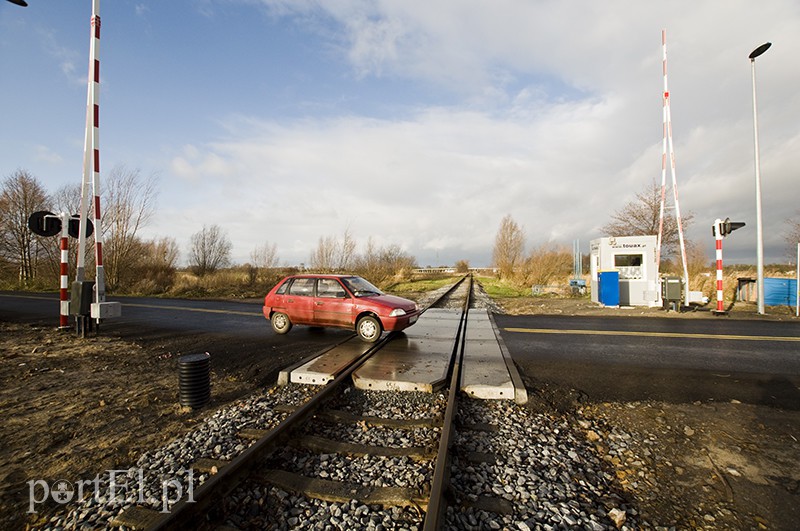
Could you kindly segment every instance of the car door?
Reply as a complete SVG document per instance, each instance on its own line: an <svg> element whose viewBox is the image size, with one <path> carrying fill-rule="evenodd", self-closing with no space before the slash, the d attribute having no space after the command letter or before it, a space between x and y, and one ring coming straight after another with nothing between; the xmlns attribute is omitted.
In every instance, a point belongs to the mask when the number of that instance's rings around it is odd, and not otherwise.
<svg viewBox="0 0 800 531"><path fill-rule="evenodd" d="M294 279L285 297L285 306L287 314L292 322L298 324L314 324L314 290L315 278L299 277Z"/></svg>
<svg viewBox="0 0 800 531"><path fill-rule="evenodd" d="M317 291L314 303L314 318L316 323L331 326L340 326L349 327L353 325L354 300L350 295L336 278L321 278L317 280Z"/></svg>

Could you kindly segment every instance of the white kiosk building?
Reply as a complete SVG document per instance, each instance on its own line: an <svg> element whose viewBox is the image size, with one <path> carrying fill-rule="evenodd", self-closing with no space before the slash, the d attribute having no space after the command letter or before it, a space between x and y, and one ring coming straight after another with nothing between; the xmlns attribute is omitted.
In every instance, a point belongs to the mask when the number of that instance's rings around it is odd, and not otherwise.
<svg viewBox="0 0 800 531"><path fill-rule="evenodd" d="M592 302L601 302L599 298L599 272L614 271L619 272L619 306L645 306L654 307L662 305L658 276L658 266L656 259L657 238L654 234L645 236L605 237L590 241L591 298Z"/></svg>

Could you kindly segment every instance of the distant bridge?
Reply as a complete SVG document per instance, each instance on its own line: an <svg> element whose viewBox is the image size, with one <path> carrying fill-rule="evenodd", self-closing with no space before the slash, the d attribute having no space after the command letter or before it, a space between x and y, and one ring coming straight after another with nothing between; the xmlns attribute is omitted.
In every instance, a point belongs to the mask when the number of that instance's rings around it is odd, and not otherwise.
<svg viewBox="0 0 800 531"><path fill-rule="evenodd" d="M454 274L458 273L457 268L453 267L433 267L431 268L419 268L412 270L413 273L418 274ZM476 274L495 274L498 272L498 268L468 268L468 272Z"/></svg>

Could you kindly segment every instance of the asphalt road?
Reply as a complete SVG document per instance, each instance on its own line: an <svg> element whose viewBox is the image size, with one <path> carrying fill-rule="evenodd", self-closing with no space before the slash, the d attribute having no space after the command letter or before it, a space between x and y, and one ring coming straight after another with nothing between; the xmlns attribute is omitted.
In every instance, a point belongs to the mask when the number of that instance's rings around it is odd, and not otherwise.
<svg viewBox="0 0 800 531"><path fill-rule="evenodd" d="M122 303L122 316L102 322L99 335L118 337L160 350L176 356L208 351L212 357L212 369L239 379L249 380L255 387L271 383L281 369L344 340L354 335L344 330L297 327L285 335L276 335L263 315L261 302L249 302L122 297L110 297L106 300ZM36 293L0 292L0 321L31 323L43 326L58 327L59 317L58 294Z"/></svg>
<svg viewBox="0 0 800 531"><path fill-rule="evenodd" d="M535 381L556 383L574 388L593 400L661 400L675 403L701 401L738 401L800 411L800 326L793 322L753 321L718 319L613 317L535 316L514 316L496 315L495 318L507 347L524 374Z"/></svg>
<svg viewBox="0 0 800 531"><path fill-rule="evenodd" d="M529 383L544 382L573 388L592 400L662 400L670 402L737 401L800 411L800 324L793 322L753 321L718 319L615 317L516 316L495 315L503 340ZM345 330L316 330L301 326L284 336L275 335L262 315L260 303L139 298L109 298L123 303L123 316L103 323L101 333L187 352L208 351L218 358L217 367L225 366L231 372L259 371L259 361L268 356L289 361L301 358L350 337ZM0 292L0 320L58 325L57 295ZM275 376L272 365L259 374L260 379Z"/></svg>

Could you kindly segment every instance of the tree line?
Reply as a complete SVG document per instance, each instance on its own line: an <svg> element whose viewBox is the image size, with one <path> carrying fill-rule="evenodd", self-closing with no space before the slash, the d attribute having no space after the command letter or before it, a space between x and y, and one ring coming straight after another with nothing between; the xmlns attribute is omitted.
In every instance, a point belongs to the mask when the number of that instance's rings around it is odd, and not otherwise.
<svg viewBox="0 0 800 531"><path fill-rule="evenodd" d="M141 237L142 230L154 216L157 193L154 176L144 177L139 170L120 165L113 168L105 178L101 197L102 219L103 262L107 289L111 294L166 294L175 287L181 253L177 241L169 236L148 240ZM19 169L3 180L0 192L0 287L4 289L52 289L59 284L60 238L38 236L28 229L28 218L33 212L42 211L76 213L80 210L81 185L63 187L51 194L29 171ZM281 267L276 245L267 241L257 246L250 252L250 262L239 267L231 263L232 242L226 231L218 225L205 226L189 238L186 271L199 278L209 277L227 268L235 269L242 275L241 283L257 291L271 286L289 268ZM371 237L362 252L357 252L356 242L348 230L341 239L331 236L321 237L309 260L309 268L318 271L352 272L366 276L379 286L398 276L407 276L416 265L416 260L397 245L378 246ZM85 260L87 277L91 279L94 271L94 238L88 238ZM69 238L70 265L77 263L78 244L76 239ZM93 204L88 217L93 220Z"/></svg>
<svg viewBox="0 0 800 531"><path fill-rule="evenodd" d="M528 286L537 284L546 285L556 281L561 282L572 274L573 256L571 250L562 245L546 243L525 254L525 230L509 215L505 215L496 235L493 251L493 264L498 268L500 277L515 284ZM603 234L609 236L637 236L658 234L660 211L661 189L659 184L652 181L628 203L612 214L610 220L600 229ZM680 256L679 230L675 217L665 213L662 234L662 250L660 271L677 272ZM709 260L699 243L684 239L690 277L709 270ZM800 215L798 218L786 220L787 259L794 260L797 246L800 241ZM695 216L691 211L681 215L684 232L694 222ZM583 256L584 264L587 257Z"/></svg>

